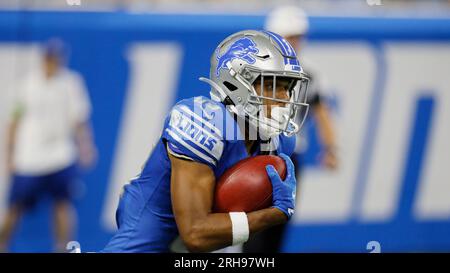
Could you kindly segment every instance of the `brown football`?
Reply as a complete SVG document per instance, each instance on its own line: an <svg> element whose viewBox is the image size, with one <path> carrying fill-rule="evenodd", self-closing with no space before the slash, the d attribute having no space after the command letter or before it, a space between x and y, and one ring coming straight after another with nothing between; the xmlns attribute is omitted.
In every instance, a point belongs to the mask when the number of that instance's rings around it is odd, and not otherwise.
<svg viewBox="0 0 450 273"><path fill-rule="evenodd" d="M281 157L272 155L261 155L244 159L240 161L223 173L216 185L215 191L214 212L249 212L266 208L272 206L272 185L265 168L268 164L274 166L281 178L284 180L286 176L286 166L284 161Z"/></svg>

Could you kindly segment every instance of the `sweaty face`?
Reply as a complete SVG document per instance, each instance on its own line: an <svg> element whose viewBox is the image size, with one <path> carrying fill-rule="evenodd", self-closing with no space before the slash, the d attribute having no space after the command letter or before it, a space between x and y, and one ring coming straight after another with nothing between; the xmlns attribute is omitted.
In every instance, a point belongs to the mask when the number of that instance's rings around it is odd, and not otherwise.
<svg viewBox="0 0 450 273"><path fill-rule="evenodd" d="M255 81L253 85L257 94L264 97L264 99L262 99L265 113L266 113L266 117L271 118L272 108L277 106L280 107L285 107L287 103L273 100L271 98L282 100L289 101L291 96L293 83L294 80L286 78L277 77L275 82L273 76L268 76L263 78L263 83L260 77ZM275 83L276 86L274 86L274 81Z"/></svg>

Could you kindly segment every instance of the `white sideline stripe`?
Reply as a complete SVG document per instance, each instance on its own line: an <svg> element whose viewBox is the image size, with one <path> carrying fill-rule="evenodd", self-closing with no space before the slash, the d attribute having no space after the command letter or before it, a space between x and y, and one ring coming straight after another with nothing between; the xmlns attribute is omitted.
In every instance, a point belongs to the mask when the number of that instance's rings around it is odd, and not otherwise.
<svg viewBox="0 0 450 273"><path fill-rule="evenodd" d="M169 134L172 137L177 141L184 145L185 147L198 156L207 161L215 166L217 166L216 165L215 161L201 153L189 144L186 142L172 131L170 129L166 129L166 130Z"/></svg>

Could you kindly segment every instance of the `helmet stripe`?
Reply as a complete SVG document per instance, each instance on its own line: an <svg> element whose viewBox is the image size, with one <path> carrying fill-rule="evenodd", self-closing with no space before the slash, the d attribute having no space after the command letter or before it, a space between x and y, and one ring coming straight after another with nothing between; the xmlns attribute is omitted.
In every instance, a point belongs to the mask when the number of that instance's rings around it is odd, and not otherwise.
<svg viewBox="0 0 450 273"><path fill-rule="evenodd" d="M275 33L268 31L262 31L272 37L279 46L282 52L284 60L284 64L287 65L292 65L291 69L298 71L302 71L301 70L300 64L297 58L296 53L292 46L283 38L279 35ZM291 57L289 58L285 57L287 56Z"/></svg>
<svg viewBox="0 0 450 273"><path fill-rule="evenodd" d="M282 52L284 59L284 61L285 65L290 64L290 62L286 56L294 57L296 56L295 52L290 44L283 38L277 34L274 33L269 31L262 31L272 37L279 46Z"/></svg>

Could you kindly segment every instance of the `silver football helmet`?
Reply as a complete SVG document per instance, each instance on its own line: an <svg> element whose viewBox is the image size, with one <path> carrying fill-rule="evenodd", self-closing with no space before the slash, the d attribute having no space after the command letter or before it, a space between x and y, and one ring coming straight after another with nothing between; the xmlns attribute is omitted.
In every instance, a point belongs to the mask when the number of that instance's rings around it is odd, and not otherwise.
<svg viewBox="0 0 450 273"><path fill-rule="evenodd" d="M306 102L307 89L309 78L304 74L293 48L284 38L272 32L265 31L245 30L233 34L220 43L211 58L210 79L199 78L213 86L210 94L212 99L223 102L231 112L248 121L249 125L257 130L260 136L267 138L283 133L291 135L299 131L307 114L309 106ZM283 83L284 94L279 96L280 83ZM299 119L295 116L300 113Z"/></svg>

